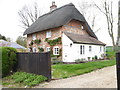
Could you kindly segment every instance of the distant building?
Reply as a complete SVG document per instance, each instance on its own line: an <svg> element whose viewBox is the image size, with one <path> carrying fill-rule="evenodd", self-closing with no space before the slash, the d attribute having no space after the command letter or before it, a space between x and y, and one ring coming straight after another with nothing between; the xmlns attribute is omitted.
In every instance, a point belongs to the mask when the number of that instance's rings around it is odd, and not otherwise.
<svg viewBox="0 0 120 90"><path fill-rule="evenodd" d="M19 51L25 51L26 48L14 42L10 42L2 40L0 40L0 47L11 47L15 48Z"/></svg>

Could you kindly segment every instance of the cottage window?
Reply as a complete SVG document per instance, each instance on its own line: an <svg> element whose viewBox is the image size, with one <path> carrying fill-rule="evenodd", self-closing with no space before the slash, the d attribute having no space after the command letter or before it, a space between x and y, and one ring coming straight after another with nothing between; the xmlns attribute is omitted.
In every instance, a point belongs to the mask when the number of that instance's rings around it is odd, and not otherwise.
<svg viewBox="0 0 120 90"><path fill-rule="evenodd" d="M53 48L53 54L55 55L59 55L59 47L57 46Z"/></svg>
<svg viewBox="0 0 120 90"><path fill-rule="evenodd" d="M36 40L36 34L33 34L32 36L32 40Z"/></svg>
<svg viewBox="0 0 120 90"><path fill-rule="evenodd" d="M81 27L82 31L84 28L82 25Z"/></svg>
<svg viewBox="0 0 120 90"><path fill-rule="evenodd" d="M106 49L104 45L103 49L104 47L103 51L104 53Z"/></svg>
<svg viewBox="0 0 120 90"><path fill-rule="evenodd" d="M83 54L85 54L85 46L83 46Z"/></svg>
<svg viewBox="0 0 120 90"><path fill-rule="evenodd" d="M82 54L82 44L80 47L80 54Z"/></svg>
<svg viewBox="0 0 120 90"><path fill-rule="evenodd" d="M35 46L34 48L33 46L33 52L36 52L37 51Z"/></svg>
<svg viewBox="0 0 120 90"><path fill-rule="evenodd" d="M85 46L81 45L80 48L80 52L81 56L83 54L85 54Z"/></svg>
<svg viewBox="0 0 120 90"><path fill-rule="evenodd" d="M100 45L100 51L101 53L102 48Z"/></svg>
<svg viewBox="0 0 120 90"><path fill-rule="evenodd" d="M46 38L52 37L51 36L51 31L47 31L46 34Z"/></svg>
<svg viewBox="0 0 120 90"><path fill-rule="evenodd" d="M46 50L46 52L50 51L50 47L47 47Z"/></svg>
<svg viewBox="0 0 120 90"><path fill-rule="evenodd" d="M89 52L91 52L92 51L92 47L90 45L89 47Z"/></svg>

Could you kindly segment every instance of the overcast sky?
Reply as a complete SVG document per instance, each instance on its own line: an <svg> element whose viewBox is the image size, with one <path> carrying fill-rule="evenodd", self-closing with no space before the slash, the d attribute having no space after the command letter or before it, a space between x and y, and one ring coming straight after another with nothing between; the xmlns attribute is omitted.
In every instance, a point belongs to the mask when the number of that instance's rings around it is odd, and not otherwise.
<svg viewBox="0 0 120 90"><path fill-rule="evenodd" d="M50 9L48 8L51 6L51 2L54 1L55 1L55 2L58 8L59 7L69 3L73 3L76 7L77 8L79 9L78 5L78 1L80 3L84 0L0 0L0 34L4 35L4 36L12 38L12 41L15 41L19 35L23 35L23 33L25 30L18 25L21 25L19 21L20 19L18 15L18 11L21 10L24 5L26 5L30 6L34 3L32 2L37 2L42 13L43 14L49 12ZM94 12L97 17L95 23L96 27L95 25L95 30L93 31L96 31L99 27L100 29L99 31L95 33L100 41L101 41L107 44L108 45L112 45L111 40L109 36L107 31L107 27L106 20L103 14L100 12L99 11L89 10L88 13L91 13L93 11L94 11ZM115 25L114 30L115 34L115 38L117 34L117 22L118 6L118 0L113 0L113 4L114 18L115 16L114 21L116 22ZM98 3L100 3L100 0L93 0L94 2L100 6L102 6ZM87 1L89 4L91 0L85 0L83 1ZM91 23L89 22L88 22L89 24ZM64 14L63 12L62 14Z"/></svg>

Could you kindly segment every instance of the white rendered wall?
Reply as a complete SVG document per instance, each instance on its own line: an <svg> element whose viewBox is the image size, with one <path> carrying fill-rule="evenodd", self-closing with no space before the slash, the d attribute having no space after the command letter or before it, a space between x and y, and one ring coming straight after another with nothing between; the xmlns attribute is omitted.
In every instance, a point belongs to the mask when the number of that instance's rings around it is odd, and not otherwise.
<svg viewBox="0 0 120 90"><path fill-rule="evenodd" d="M76 59L83 59L88 60L88 58L89 56L91 61L93 59L91 58L96 56L95 55L99 58L97 59L102 58L101 55L104 54L105 54L105 49L104 48L106 47L99 45L93 45L85 44L81 44L73 43L63 32L62 39L62 46L63 44L62 48L63 46L62 54L62 58L63 62L75 62ZM85 53L81 55L80 52L80 46L83 45L85 48ZM89 52L89 46L93 47L92 48L92 50L93 51ZM100 52L100 48L101 46L101 50Z"/></svg>

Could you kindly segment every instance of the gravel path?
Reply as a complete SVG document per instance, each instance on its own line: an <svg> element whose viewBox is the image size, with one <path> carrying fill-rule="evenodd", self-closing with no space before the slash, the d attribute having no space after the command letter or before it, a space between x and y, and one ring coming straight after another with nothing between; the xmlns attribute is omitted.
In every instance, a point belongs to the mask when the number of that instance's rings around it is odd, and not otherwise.
<svg viewBox="0 0 120 90"><path fill-rule="evenodd" d="M108 67L94 71L90 73L82 75L69 78L65 79L54 80L50 82L42 84L36 87L42 88L40 87L47 88L117 88L116 72L116 66L111 66L109 67Z"/></svg>

